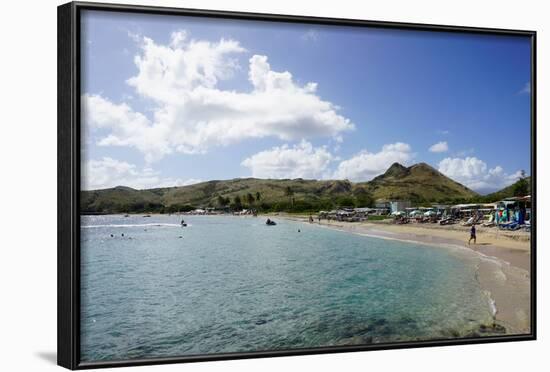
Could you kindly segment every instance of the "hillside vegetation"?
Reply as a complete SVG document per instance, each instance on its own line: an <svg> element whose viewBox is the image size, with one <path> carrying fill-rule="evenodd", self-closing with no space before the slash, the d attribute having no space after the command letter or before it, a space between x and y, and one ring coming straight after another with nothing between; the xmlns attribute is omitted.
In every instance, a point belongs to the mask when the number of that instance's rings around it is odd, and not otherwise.
<svg viewBox="0 0 550 372"><path fill-rule="evenodd" d="M121 186L109 189L89 191L81 191L81 213L131 213L150 212L171 213L199 208L213 207L237 210L243 208L253 208L263 211L280 211L301 212L325 210L346 206L365 207L374 206L375 200L382 199L395 199L410 200L417 205L430 202L444 202L451 203L464 202L489 196L482 197L473 191L447 177L425 163L421 163L408 167L395 163L383 174L368 182L354 183L347 180L264 179L246 178L227 180L214 180L187 186L141 190ZM500 193L495 193L493 197L500 197Z"/></svg>
<svg viewBox="0 0 550 372"><path fill-rule="evenodd" d="M360 184L366 187L367 191L373 194L376 199L409 200L418 203L426 201L438 202L439 201L449 201L466 200L479 195L465 186L447 177L432 167L427 164L423 163L416 164L410 167L405 167L398 163L394 163L384 174L379 176L368 182Z"/></svg>
<svg viewBox="0 0 550 372"><path fill-rule="evenodd" d="M523 196L531 194L531 177L526 177L520 179L513 184L502 189L496 192L486 195L478 197L476 200L483 202L490 202L516 196Z"/></svg>

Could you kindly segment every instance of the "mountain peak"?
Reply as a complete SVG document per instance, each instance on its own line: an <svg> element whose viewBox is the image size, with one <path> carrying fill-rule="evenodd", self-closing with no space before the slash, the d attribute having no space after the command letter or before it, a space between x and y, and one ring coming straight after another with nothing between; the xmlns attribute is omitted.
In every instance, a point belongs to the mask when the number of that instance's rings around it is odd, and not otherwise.
<svg viewBox="0 0 550 372"><path fill-rule="evenodd" d="M432 166L424 162L420 162L412 166L411 168L415 167L416 168L434 169L436 169L432 167Z"/></svg>
<svg viewBox="0 0 550 372"><path fill-rule="evenodd" d="M440 175L440 172L430 165L426 163L422 162L414 165L409 168L410 171L416 173L426 173L432 175Z"/></svg>
<svg viewBox="0 0 550 372"><path fill-rule="evenodd" d="M406 167L397 162L395 162L388 168L384 174L384 176L398 177L406 174L408 170Z"/></svg>
<svg viewBox="0 0 550 372"><path fill-rule="evenodd" d="M406 167L401 164L397 162L395 162L387 169L389 170L393 168L394 169L406 169Z"/></svg>

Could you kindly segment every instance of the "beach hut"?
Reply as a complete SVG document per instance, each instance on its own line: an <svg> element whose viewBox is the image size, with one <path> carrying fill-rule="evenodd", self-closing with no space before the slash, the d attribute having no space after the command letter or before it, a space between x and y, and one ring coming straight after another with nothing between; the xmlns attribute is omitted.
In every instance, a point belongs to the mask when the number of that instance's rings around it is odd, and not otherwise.
<svg viewBox="0 0 550 372"><path fill-rule="evenodd" d="M365 207L366 208L356 208L353 210L354 214L354 218L359 221L365 220L368 216L370 214L374 211L374 209Z"/></svg>
<svg viewBox="0 0 550 372"><path fill-rule="evenodd" d="M526 196L510 197L498 202L496 208L497 224L499 223L516 222L522 225L530 223L531 211L531 195Z"/></svg>
<svg viewBox="0 0 550 372"><path fill-rule="evenodd" d="M374 214L379 216L386 215L390 215L390 211L391 212L389 208L371 208L371 212L370 210L369 214Z"/></svg>
<svg viewBox="0 0 550 372"><path fill-rule="evenodd" d="M393 212L397 211L401 211L405 210L411 206L411 202L408 200L395 200L390 202L390 211Z"/></svg>

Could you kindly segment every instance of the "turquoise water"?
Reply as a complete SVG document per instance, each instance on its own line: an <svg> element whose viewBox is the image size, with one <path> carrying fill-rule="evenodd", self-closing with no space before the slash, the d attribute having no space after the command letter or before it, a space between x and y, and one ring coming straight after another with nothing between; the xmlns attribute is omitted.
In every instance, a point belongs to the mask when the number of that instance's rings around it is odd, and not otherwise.
<svg viewBox="0 0 550 372"><path fill-rule="evenodd" d="M83 361L111 360L283 349L463 337L492 320L489 298L475 280L476 256L462 251L360 236L312 225L277 219L278 226L265 226L263 218L218 216L186 216L187 228L179 227L179 216L126 217L118 216L83 216L81 232L81 356Z"/></svg>

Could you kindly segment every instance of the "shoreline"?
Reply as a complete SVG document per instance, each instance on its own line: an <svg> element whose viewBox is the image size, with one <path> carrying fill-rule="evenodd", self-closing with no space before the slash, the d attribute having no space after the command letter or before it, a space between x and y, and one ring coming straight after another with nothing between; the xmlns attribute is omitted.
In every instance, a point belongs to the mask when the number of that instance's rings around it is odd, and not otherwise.
<svg viewBox="0 0 550 372"><path fill-rule="evenodd" d="M476 278L482 290L487 292L489 299L488 306L493 308L495 323L505 327L507 334L521 334L530 333L530 315L531 311L530 286L531 282L530 267L530 241L504 237L495 237L485 231L478 235L477 244L468 245L466 240L459 237L468 237L466 232L454 229L444 229L433 226L398 225L368 222L320 221L309 222L308 217L302 216L282 215L270 216L292 221L374 238L386 239L426 245L448 249L456 248L465 249L479 256L479 262L476 267Z"/></svg>
<svg viewBox="0 0 550 372"><path fill-rule="evenodd" d="M468 245L466 240L469 236L469 228L457 225L449 226L441 226L433 224L413 224L399 225L380 222L354 222L318 220L309 223L309 215L278 214L262 214L257 217L286 220L307 225L312 225L368 237L400 241L415 244L420 244L447 250L452 253L471 253L477 260L475 277L480 287L488 296L488 307L494 312L494 325L506 328L506 334L523 334L530 333L531 295L530 287L531 283L530 267L531 259L530 241L523 236L514 236L520 234L503 234L495 229L479 227L477 239L477 244ZM240 218L253 216L244 216L222 215Z"/></svg>

